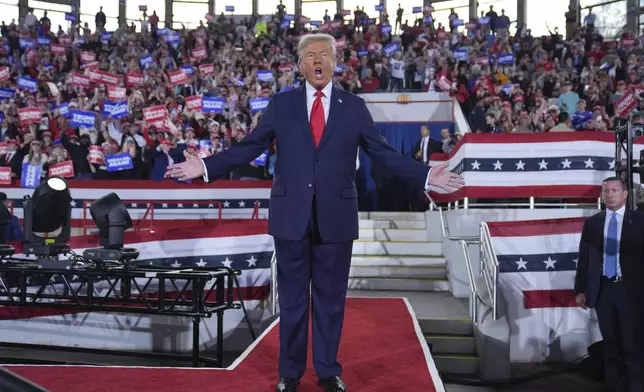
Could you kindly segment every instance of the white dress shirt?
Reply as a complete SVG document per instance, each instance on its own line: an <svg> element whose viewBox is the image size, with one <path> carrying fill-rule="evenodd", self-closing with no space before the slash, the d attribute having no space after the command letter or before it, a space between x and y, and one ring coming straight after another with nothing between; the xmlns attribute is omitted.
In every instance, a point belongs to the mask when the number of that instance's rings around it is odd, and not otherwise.
<svg viewBox="0 0 644 392"><path fill-rule="evenodd" d="M428 162L428 157L427 150L428 146L429 138L430 137L426 136L421 138L421 148L423 161L426 165Z"/></svg>
<svg viewBox="0 0 644 392"><path fill-rule="evenodd" d="M608 231L609 223L611 219L613 214L616 214L617 224L617 239L616 272L617 272L616 276L621 277L620 254L620 246L624 215L625 215L625 206L622 206L621 208L614 212L610 210L606 209L606 213L604 225L604 251L602 256L604 260L603 267L603 276L606 276L605 267L605 253L606 239L608 235Z"/></svg>
<svg viewBox="0 0 644 392"><path fill-rule="evenodd" d="M330 105L332 93L332 83L328 83L321 91L324 93L324 97L321 98L325 114L325 124L327 122L330 110ZM316 89L307 81L305 85L307 100L307 110L309 121L311 116L312 109L316 98L315 95ZM204 169L204 173L203 178L205 182L209 182L208 177L207 169L205 163L202 158L202 162ZM431 167L430 169L425 186L426 190L430 188L429 180L429 176L431 172Z"/></svg>

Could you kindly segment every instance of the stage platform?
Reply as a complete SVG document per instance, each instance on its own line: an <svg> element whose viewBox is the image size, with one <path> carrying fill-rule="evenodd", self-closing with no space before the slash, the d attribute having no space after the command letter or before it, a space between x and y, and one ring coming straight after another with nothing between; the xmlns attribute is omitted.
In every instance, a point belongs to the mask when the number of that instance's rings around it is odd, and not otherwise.
<svg viewBox="0 0 644 392"><path fill-rule="evenodd" d="M344 368L342 376L353 392L397 392L408 391L441 392L445 391L411 305L404 298L348 298L342 341L339 355ZM161 392L179 390L227 391L246 392L271 391L278 376L277 370L279 339L279 318L227 369L154 368L150 367L73 366L43 365L6 366L11 370L54 392L112 392L116 390L123 392ZM305 392L319 391L312 365L311 347L309 342L309 366L298 391Z"/></svg>

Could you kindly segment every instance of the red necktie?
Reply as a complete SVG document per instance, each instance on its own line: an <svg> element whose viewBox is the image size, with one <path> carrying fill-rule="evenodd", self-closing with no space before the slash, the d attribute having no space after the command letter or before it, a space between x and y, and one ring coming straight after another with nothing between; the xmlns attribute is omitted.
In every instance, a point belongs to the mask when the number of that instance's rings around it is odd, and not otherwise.
<svg viewBox="0 0 644 392"><path fill-rule="evenodd" d="M325 123L325 116L324 109L322 101L322 97L325 97L324 93L320 91L316 91L315 94L316 99L313 104L311 113L310 122L312 133L316 147L318 147L319 143L324 131Z"/></svg>

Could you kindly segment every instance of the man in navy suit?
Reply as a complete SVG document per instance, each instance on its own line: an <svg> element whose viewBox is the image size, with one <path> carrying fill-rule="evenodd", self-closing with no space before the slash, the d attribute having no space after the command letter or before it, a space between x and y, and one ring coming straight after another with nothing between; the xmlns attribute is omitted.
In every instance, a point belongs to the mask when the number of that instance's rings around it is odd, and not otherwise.
<svg viewBox="0 0 644 392"><path fill-rule="evenodd" d="M644 277L644 214L626 209L625 203L628 195L627 187L623 181L615 176L604 180L602 187L602 197L607 209L585 220L581 236L574 288L577 303L584 308L595 308L603 340L604 364L606 385L613 391L644 392L644 344L643 346L644 286L640 278Z"/></svg>
<svg viewBox="0 0 644 392"><path fill-rule="evenodd" d="M15 215L11 215L11 220L7 223L6 230L4 238L4 243L14 242L23 240L23 232L19 220ZM10 208L6 193L0 191L0 201L4 204L7 209Z"/></svg>
<svg viewBox="0 0 644 392"><path fill-rule="evenodd" d="M382 168L414 185L423 186L433 185L453 191L463 185L462 176L447 171L445 164L432 169L403 156L385 142L377 130L364 101L357 96L334 87L331 82L337 61L334 37L324 34L308 34L301 39L298 47L299 67L307 81L304 87L273 96L255 129L246 138L221 154L202 159L186 155L187 161L168 167L168 176L185 180L203 176L206 181L218 178L234 169L255 159L275 140L278 149L270 200L269 233L274 237L276 250L280 315L280 348L278 392L295 392L306 367L309 314L309 305L312 301L313 348L314 366L321 385L329 392L346 392L346 386L340 378L341 370L337 357L343 320L353 242L358 236L358 203L355 183L357 150L359 146Z"/></svg>

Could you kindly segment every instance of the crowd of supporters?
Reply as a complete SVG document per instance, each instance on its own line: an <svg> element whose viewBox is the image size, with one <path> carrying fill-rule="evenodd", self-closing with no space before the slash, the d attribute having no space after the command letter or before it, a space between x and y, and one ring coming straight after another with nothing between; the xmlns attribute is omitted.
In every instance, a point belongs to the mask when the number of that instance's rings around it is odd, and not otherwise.
<svg viewBox="0 0 644 392"><path fill-rule="evenodd" d="M523 25L512 34L510 20L502 10L499 16L492 7L479 18L465 22L453 11L447 27L433 21L431 7L424 9L419 20L402 20L402 9L390 19L387 15L369 16L364 8L353 11L352 17L325 14L321 26L305 17L294 18L282 5L272 17L253 16L236 22L225 15L213 16L195 29L172 30L160 27L156 13L111 32L104 31L105 15L99 12L94 21L74 24L67 30L52 26L46 15L39 20L30 12L21 24L1 24L0 111L1 121L0 166L10 168L12 178L24 178L22 171L28 169L32 175L46 178L53 166L77 179L163 179L167 165L184 159L183 152L205 156L218 153L241 140L257 123L263 107L272 94L298 87L304 82L297 70L296 46L300 35L322 30L337 37L339 62L334 79L336 86L355 93L387 91L447 91L459 101L473 132L539 132L581 129L611 130L617 102L629 91L640 99L641 41L633 34L625 32L617 42L606 42L593 25L594 19L586 16L584 26L575 26L565 39L555 29L550 36L537 38ZM235 179L260 179L272 176L275 147L230 175Z"/></svg>

